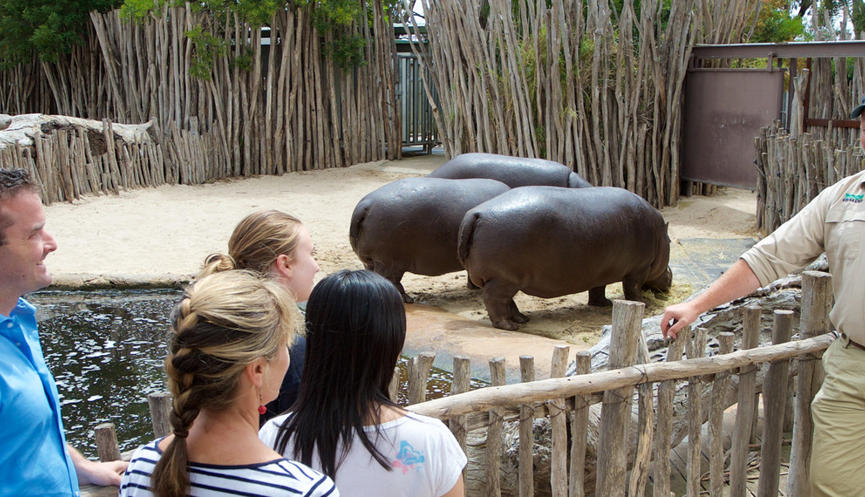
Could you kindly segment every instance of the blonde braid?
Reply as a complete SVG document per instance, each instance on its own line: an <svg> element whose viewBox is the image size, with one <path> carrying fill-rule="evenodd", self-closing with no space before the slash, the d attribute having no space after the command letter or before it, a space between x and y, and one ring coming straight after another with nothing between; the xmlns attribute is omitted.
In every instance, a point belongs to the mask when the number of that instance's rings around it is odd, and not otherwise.
<svg viewBox="0 0 865 497"><path fill-rule="evenodd" d="M157 497L185 496L189 486L187 435L201 410L219 411L228 408L234 402L242 370L250 363L260 358L274 358L280 346L292 342L296 318L296 306L285 288L248 271L230 270L206 275L189 287L172 314L172 331L165 366L169 387L174 397L170 420L175 434L157 464L151 477L151 489Z"/></svg>

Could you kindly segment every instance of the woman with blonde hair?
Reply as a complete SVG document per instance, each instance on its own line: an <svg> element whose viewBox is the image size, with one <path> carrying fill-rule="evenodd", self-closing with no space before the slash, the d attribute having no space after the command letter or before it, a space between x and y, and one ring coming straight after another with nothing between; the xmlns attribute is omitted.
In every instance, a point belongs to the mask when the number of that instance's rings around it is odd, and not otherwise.
<svg viewBox="0 0 865 497"><path fill-rule="evenodd" d="M288 290L298 304L303 309L313 287L313 279L319 268L314 257L314 246L308 230L295 216L276 210L262 210L247 215L234 229L228 243L228 254L211 254L205 261L203 274L214 272L237 269L251 270L279 283ZM290 346L290 364L276 400L267 405L262 421L287 410L296 399L304 364L306 342L303 336L298 335Z"/></svg>
<svg viewBox="0 0 865 497"><path fill-rule="evenodd" d="M298 399L289 414L270 419L261 429L259 435L263 441L287 457L294 458L332 477L344 496L369 497L460 497L464 495L462 472L467 460L455 438L440 420L404 411L389 396L388 389L406 334L405 313L401 296L393 284L378 274L368 271L340 271L323 279L312 291L306 316L309 363L305 369Z"/></svg>
<svg viewBox="0 0 865 497"><path fill-rule="evenodd" d="M339 495L331 479L307 466L284 458L258 440L259 413L265 403L275 398L289 362L287 346L293 337L297 312L292 298L282 286L248 271L229 271L203 276L190 286L172 314L172 331L165 366L169 387L174 399L170 419L174 433L137 449L121 482L120 496L253 495L322 497Z"/></svg>

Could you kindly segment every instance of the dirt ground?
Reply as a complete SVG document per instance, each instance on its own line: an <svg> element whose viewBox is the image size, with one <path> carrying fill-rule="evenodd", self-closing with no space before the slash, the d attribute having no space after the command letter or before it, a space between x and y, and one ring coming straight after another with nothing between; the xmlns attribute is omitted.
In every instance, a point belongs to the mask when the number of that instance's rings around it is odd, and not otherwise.
<svg viewBox="0 0 865 497"><path fill-rule="evenodd" d="M225 180L198 186L174 185L85 198L75 202L47 206L48 228L58 240L59 249L46 261L58 284L74 286L96 281L169 281L187 278L197 271L206 254L226 250L227 239L236 223L252 210L275 208L289 212L301 218L311 231L323 275L339 269L363 267L349 246L348 229L353 206L365 195L388 182L404 177L424 175L445 161L440 154L356 165L348 168L291 173L283 176ZM727 189L714 196L683 198L678 205L661 211L669 224L673 259L685 257L680 240L701 239L738 239L755 237L755 195L749 191ZM518 293L517 306L532 319L521 331L562 340L585 347L594 343L601 326L610 322L610 309L587 307L585 293L543 300ZM418 303L439 307L466 319L490 325L478 292L466 289L464 272L434 277L406 274L402 284ZM674 274L674 286L669 296L660 298L648 295L647 316L690 295L703 282L685 281ZM607 298L622 298L621 286L608 285Z"/></svg>

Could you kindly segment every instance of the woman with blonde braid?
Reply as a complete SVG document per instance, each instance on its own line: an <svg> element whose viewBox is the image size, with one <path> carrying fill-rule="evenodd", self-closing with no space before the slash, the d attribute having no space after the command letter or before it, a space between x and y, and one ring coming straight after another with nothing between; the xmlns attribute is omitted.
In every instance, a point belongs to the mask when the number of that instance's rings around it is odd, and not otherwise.
<svg viewBox="0 0 865 497"><path fill-rule="evenodd" d="M297 312L293 300L282 286L248 271L228 271L203 276L187 289L172 315L172 333L165 365L169 386L174 398L170 419L174 433L137 449L122 480L119 496L155 496L159 497L245 495L326 497L339 495L331 479L307 466L284 458L258 439L259 414L264 404L275 398L289 362L287 346L293 337Z"/></svg>
<svg viewBox="0 0 865 497"><path fill-rule="evenodd" d="M251 270L277 282L287 289L299 306L303 309L313 287L313 279L319 268L314 257L314 246L308 231L300 220L289 214L275 210L262 210L250 214L240 221L233 231L228 243L228 254L213 253L205 259L204 274L213 272L237 269ZM298 335L290 347L290 365L282 384L277 399L267 405L261 421L287 410L296 399L304 365L306 342L303 336Z"/></svg>

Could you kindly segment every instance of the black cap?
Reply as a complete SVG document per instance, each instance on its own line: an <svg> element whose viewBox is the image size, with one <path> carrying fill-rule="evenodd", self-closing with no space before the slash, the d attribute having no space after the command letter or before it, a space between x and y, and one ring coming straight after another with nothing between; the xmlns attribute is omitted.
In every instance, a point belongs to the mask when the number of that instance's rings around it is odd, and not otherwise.
<svg viewBox="0 0 865 497"><path fill-rule="evenodd" d="M865 108L865 97L863 97L862 102L861 104L854 108L854 109L851 114L851 119L855 119L859 118Z"/></svg>

